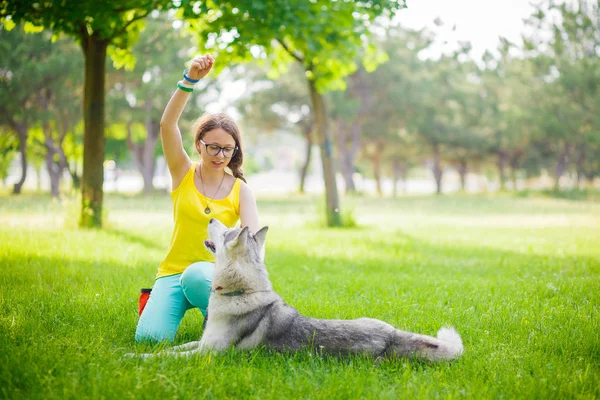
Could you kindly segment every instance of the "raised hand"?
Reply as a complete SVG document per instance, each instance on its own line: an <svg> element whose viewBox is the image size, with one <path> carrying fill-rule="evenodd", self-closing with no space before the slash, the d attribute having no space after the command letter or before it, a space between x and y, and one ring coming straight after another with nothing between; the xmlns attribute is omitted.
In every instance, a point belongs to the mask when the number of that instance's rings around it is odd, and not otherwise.
<svg viewBox="0 0 600 400"><path fill-rule="evenodd" d="M192 61L191 65L187 74L188 77L195 80L202 78L208 74L212 68L214 62L214 58L210 54L206 54L206 55L196 58Z"/></svg>

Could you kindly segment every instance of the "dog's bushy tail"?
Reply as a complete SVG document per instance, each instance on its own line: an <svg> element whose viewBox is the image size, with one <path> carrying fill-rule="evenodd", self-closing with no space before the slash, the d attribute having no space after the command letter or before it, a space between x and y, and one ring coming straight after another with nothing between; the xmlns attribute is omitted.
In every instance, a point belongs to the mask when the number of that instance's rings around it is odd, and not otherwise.
<svg viewBox="0 0 600 400"><path fill-rule="evenodd" d="M397 355L404 356L413 356L422 357L432 361L450 360L458 358L464 351L464 349L461 337L453 327L443 327L438 332L436 338L429 336L401 331L396 331L396 337L394 349Z"/></svg>
<svg viewBox="0 0 600 400"><path fill-rule="evenodd" d="M457 358L464 353L464 347L460 336L456 330L452 327L442 327L437 333L437 338L445 344L443 347L445 353L443 359L452 359Z"/></svg>

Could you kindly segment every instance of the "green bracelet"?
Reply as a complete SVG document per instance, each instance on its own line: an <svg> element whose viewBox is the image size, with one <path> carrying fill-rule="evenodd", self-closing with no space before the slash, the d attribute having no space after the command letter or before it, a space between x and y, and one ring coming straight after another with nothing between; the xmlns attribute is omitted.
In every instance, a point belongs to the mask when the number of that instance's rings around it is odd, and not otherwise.
<svg viewBox="0 0 600 400"><path fill-rule="evenodd" d="M178 82L177 87L181 90L182 90L186 92L193 92L193 89L191 88L187 88L183 86L179 83Z"/></svg>

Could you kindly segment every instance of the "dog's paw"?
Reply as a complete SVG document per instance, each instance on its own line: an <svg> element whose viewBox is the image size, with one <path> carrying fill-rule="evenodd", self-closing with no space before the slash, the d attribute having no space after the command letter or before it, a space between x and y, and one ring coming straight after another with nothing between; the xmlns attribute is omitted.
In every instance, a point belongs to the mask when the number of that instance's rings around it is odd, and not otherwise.
<svg viewBox="0 0 600 400"><path fill-rule="evenodd" d="M122 356L125 358L136 358L137 356L137 354L135 353L127 353Z"/></svg>

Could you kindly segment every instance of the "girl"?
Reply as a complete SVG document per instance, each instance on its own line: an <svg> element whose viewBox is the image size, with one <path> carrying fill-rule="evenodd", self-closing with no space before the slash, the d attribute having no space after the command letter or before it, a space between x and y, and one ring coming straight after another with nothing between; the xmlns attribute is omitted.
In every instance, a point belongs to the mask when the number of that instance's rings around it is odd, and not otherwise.
<svg viewBox="0 0 600 400"><path fill-rule="evenodd" d="M206 319L215 257L205 249L203 242L208 236L207 229L210 218L216 218L229 227L233 227L239 219L242 227L247 226L255 233L259 228L258 215L254 196L246 184L241 168L243 157L239 129L231 118L224 114L204 115L197 121L195 131L195 146L202 160L198 163L192 162L182 146L182 139L177 123L193 89L193 85L209 73L214 63L214 58L209 54L193 60L189 71L179 83L163 114L160 125L163 150L172 180L172 197L174 205L174 229L167 255L159 266L157 276L149 299L139 319L135 337L136 341L147 340L172 340L186 311L191 308L198 307Z"/></svg>

